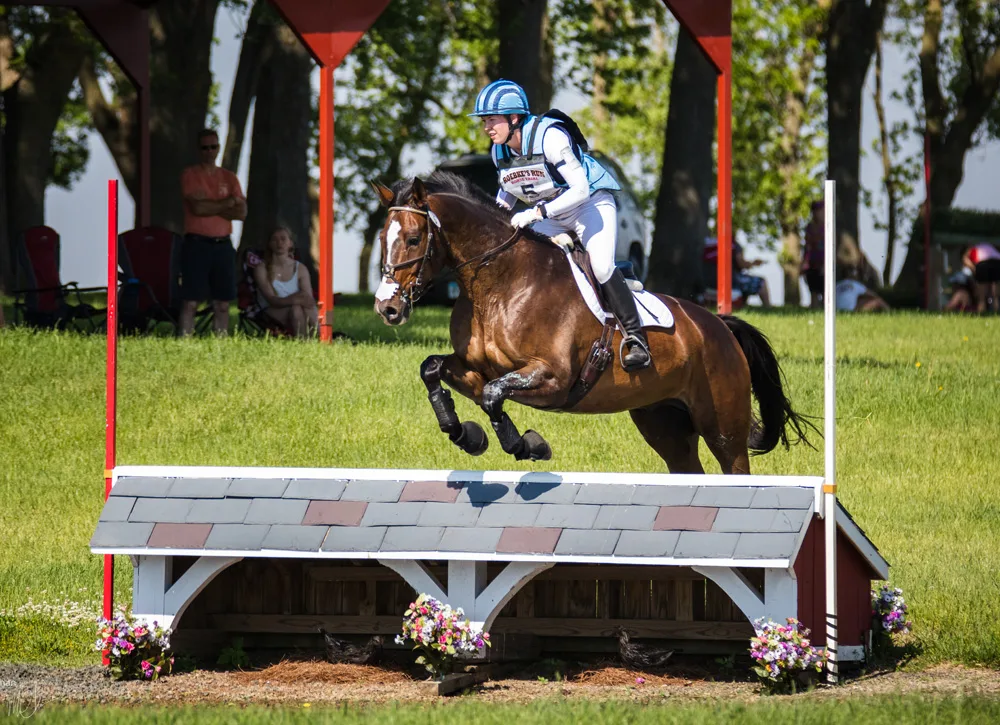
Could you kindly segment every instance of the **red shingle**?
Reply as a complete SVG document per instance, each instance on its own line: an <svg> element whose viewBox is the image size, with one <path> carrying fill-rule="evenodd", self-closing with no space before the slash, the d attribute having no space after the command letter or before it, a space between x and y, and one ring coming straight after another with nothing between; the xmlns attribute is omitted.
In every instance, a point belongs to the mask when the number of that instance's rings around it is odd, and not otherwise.
<svg viewBox="0 0 1000 725"><path fill-rule="evenodd" d="M363 501L319 501L313 500L309 505L302 521L302 525L358 526L366 510L368 503Z"/></svg>
<svg viewBox="0 0 1000 725"><path fill-rule="evenodd" d="M658 512L653 525L653 530L698 531L710 531L718 512L718 508L712 507L678 506L661 506Z"/></svg>
<svg viewBox="0 0 1000 725"><path fill-rule="evenodd" d="M410 501L454 503L462 487L461 483L438 481L412 481L406 483L399 499L400 502Z"/></svg>
<svg viewBox="0 0 1000 725"><path fill-rule="evenodd" d="M503 530L495 550L499 553L528 553L549 554L553 552L562 532L562 528L534 527L508 527Z"/></svg>
<svg viewBox="0 0 1000 725"><path fill-rule="evenodd" d="M203 547L211 531L213 525L209 523L194 524L178 523L157 523L154 527L146 546L150 548L177 548L190 549Z"/></svg>

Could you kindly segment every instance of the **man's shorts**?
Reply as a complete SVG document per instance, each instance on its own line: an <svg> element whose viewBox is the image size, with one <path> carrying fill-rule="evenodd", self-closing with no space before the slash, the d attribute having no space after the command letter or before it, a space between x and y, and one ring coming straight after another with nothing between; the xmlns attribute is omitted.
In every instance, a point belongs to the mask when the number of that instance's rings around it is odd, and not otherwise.
<svg viewBox="0 0 1000 725"><path fill-rule="evenodd" d="M758 294L763 286L763 278L752 276L741 272L733 275L733 287L739 290L746 297Z"/></svg>
<svg viewBox="0 0 1000 725"><path fill-rule="evenodd" d="M984 260L976 265L975 272L975 280L981 283L985 283L1000 282L1000 259L991 258Z"/></svg>
<svg viewBox="0 0 1000 725"><path fill-rule="evenodd" d="M207 300L230 301L236 298L236 254L229 236L214 238L190 233L184 236L181 258L181 298L190 301L202 301Z"/></svg>

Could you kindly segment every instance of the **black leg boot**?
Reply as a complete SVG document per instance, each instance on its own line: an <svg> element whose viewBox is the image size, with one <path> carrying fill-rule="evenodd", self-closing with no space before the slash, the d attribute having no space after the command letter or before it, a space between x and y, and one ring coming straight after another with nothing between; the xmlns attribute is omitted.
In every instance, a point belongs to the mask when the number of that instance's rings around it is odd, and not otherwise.
<svg viewBox="0 0 1000 725"><path fill-rule="evenodd" d="M616 269L609 280L601 286L606 298L614 313L625 328L625 333L621 353L622 368L628 372L644 369L652 363L646 333L642 327L634 298L620 270ZM627 352L623 354L625 347Z"/></svg>

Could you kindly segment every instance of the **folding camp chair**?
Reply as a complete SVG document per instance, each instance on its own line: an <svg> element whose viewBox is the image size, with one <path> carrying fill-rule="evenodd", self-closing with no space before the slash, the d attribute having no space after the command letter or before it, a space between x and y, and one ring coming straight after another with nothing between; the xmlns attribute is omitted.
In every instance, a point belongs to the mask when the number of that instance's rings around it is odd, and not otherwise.
<svg viewBox="0 0 1000 725"><path fill-rule="evenodd" d="M140 227L119 234L119 327L121 332L144 333L152 332L160 323L168 323L179 331L182 236L162 227ZM196 316L196 332L203 332L211 322L211 308L199 312Z"/></svg>
<svg viewBox="0 0 1000 725"><path fill-rule="evenodd" d="M60 236L53 228L44 225L26 229L15 241L15 262L25 286L14 290L14 322L36 327L63 329L73 326L74 321L81 320L89 331L96 331L105 314L105 310L96 308L84 302L82 293L107 291L104 287L79 288L77 282L60 283Z"/></svg>

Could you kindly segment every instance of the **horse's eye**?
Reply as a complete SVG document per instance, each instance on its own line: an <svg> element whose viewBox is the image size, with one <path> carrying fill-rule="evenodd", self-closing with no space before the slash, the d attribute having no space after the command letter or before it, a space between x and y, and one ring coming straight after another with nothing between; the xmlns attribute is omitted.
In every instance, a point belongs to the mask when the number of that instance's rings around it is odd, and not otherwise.
<svg viewBox="0 0 1000 725"><path fill-rule="evenodd" d="M420 241L420 237L416 236L412 236L407 239L406 243L408 247L414 247L418 245Z"/></svg>

